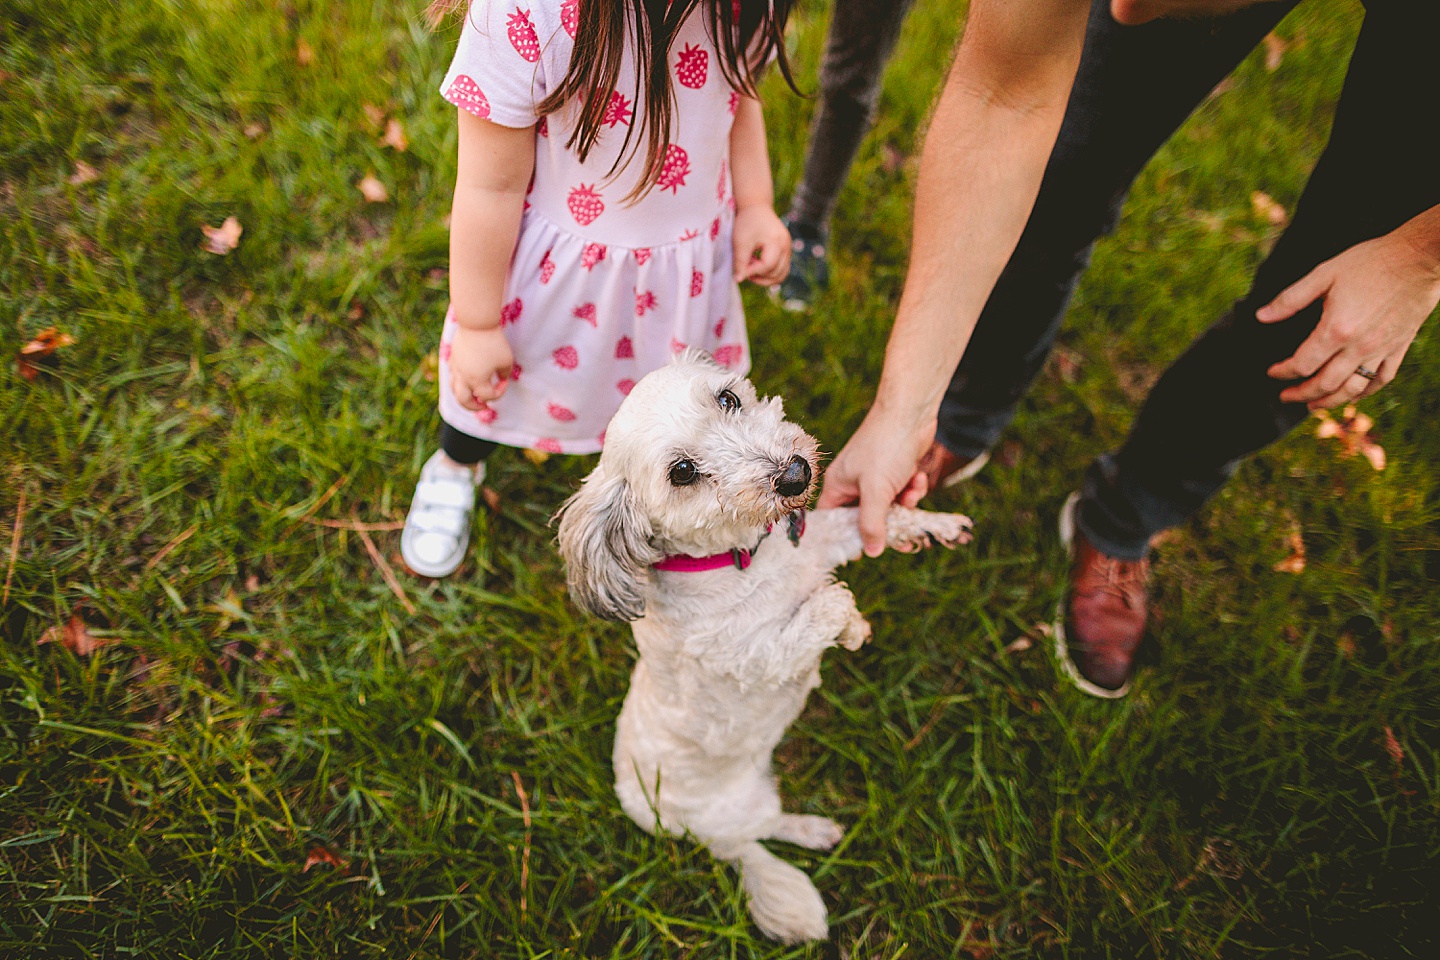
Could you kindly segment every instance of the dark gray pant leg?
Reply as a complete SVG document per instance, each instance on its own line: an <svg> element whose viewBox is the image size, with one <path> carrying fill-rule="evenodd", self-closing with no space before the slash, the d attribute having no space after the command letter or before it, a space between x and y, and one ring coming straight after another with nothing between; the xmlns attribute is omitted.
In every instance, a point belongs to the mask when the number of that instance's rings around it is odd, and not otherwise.
<svg viewBox="0 0 1440 960"><path fill-rule="evenodd" d="M827 232L839 192L843 186L856 153L871 124L878 103L884 71L913 0L836 0L820 73L820 97L809 137L802 179L791 202L788 218Z"/></svg>

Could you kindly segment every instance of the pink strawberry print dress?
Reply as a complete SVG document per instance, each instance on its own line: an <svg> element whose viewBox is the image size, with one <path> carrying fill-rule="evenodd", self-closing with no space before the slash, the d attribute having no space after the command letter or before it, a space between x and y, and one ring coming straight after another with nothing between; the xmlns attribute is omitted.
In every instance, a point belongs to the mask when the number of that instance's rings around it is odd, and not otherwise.
<svg viewBox="0 0 1440 960"><path fill-rule="evenodd" d="M676 108L659 182L643 199L626 205L625 198L639 178L640 163L634 161L607 179L629 126L638 120L632 55L626 59L610 99L602 136L584 164L565 145L574 120L571 109L540 118L535 108L567 74L575 29L576 0L475 0L466 19L457 51L440 91L455 106L508 128L535 127L535 170L499 319L516 358L513 380L504 396L477 414L462 407L450 393L448 357L456 325L447 317L440 350L440 412L445 421L465 433L507 445L574 454L598 452L609 420L636 380L687 347L704 348L739 374L749 371L749 353L741 302L732 274L733 199L728 169L729 135L739 97L725 81L700 6L682 28L669 57Z"/></svg>

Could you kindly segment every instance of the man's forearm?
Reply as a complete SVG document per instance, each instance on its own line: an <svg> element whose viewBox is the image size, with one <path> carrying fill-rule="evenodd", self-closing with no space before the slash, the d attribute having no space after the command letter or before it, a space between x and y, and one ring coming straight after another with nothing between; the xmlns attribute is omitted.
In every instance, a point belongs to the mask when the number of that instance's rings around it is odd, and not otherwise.
<svg viewBox="0 0 1440 960"><path fill-rule="evenodd" d="M933 417L980 314L1027 222L1061 123L1083 41L1083 10L1078 19L1059 25L1073 34L1038 65L1020 63L1010 75L976 67L963 45L935 111L923 151L917 187L911 261L876 400L877 407L921 420Z"/></svg>

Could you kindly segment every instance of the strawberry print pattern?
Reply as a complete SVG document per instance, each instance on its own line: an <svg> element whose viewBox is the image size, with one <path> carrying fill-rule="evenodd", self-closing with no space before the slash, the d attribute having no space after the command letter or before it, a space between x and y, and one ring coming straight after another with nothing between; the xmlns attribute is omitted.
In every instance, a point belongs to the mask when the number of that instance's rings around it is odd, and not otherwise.
<svg viewBox="0 0 1440 960"><path fill-rule="evenodd" d="M588 271L592 270L601 261L606 257L607 249L605 245L596 243L587 243L582 250L581 263L582 267Z"/></svg>
<svg viewBox="0 0 1440 960"><path fill-rule="evenodd" d="M507 35L516 52L527 62L534 63L540 59L540 48L537 33L530 19L530 12L521 10L517 7L507 20Z"/></svg>
<svg viewBox="0 0 1440 960"><path fill-rule="evenodd" d="M690 172L690 163L687 151L674 143L667 145L662 168L656 182L662 191L669 190L673 193L677 193L679 187L685 185L685 181Z"/></svg>
<svg viewBox="0 0 1440 960"><path fill-rule="evenodd" d="M502 305L500 313L500 326L505 326L516 323L520 319L523 308L523 303L521 299L517 297L511 301Z"/></svg>
<svg viewBox="0 0 1440 960"><path fill-rule="evenodd" d="M491 112L490 104L484 93L471 77L462 74L454 80L444 94L445 99L481 119L489 119Z"/></svg>
<svg viewBox="0 0 1440 960"><path fill-rule="evenodd" d="M675 69L676 80L682 86L693 89L701 89L707 80L709 55L707 50L687 43L678 54Z"/></svg>
<svg viewBox="0 0 1440 960"><path fill-rule="evenodd" d="M629 100L617 91L613 91L603 118L602 122L612 128L621 124L630 125L633 113Z"/></svg>
<svg viewBox="0 0 1440 960"><path fill-rule="evenodd" d="M593 189L593 185L580 184L569 192L567 199L567 205L576 223L582 226L589 225L603 213L605 208L600 194Z"/></svg>
<svg viewBox="0 0 1440 960"><path fill-rule="evenodd" d="M718 347L712 351L712 355L717 362L728 368L736 366L742 358L744 352L743 347L737 344L731 344Z"/></svg>
<svg viewBox="0 0 1440 960"><path fill-rule="evenodd" d="M514 359L505 393L476 412L460 407L449 386L450 364L458 360L457 327L447 322L440 339L439 405L445 421L466 433L503 444L565 454L594 452L604 442L604 425L642 377L688 346L707 350L733 370L744 371L750 360L742 305L732 275L730 131L742 98L723 78L720 56L706 29L706 0L680 26L666 60L677 109L667 143L660 145L657 182L635 202L627 200L642 163L621 154L626 133L646 122L644 99L635 97L635 64L627 52L613 83L597 91L601 136L584 162L566 143L572 139L573 112L563 109L545 116L537 109L544 92L568 70L584 4L601 0L490 0L469 5L454 60L438 88L458 109L530 135L534 145L533 172L503 294L495 308Z"/></svg>

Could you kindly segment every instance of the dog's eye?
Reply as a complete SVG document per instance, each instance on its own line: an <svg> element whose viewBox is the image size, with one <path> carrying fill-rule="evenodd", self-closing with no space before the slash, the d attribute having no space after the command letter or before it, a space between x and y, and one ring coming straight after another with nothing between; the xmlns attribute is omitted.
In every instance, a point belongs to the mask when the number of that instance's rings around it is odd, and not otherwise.
<svg viewBox="0 0 1440 960"><path fill-rule="evenodd" d="M669 478L671 483L676 486L683 486L691 484L698 477L698 470L694 462L688 458L680 460L673 464L669 472Z"/></svg>
<svg viewBox="0 0 1440 960"><path fill-rule="evenodd" d="M741 402L735 393L727 389L719 392L717 399L720 408L727 413L739 410L741 407Z"/></svg>

